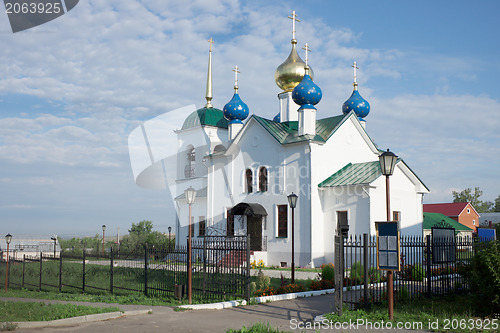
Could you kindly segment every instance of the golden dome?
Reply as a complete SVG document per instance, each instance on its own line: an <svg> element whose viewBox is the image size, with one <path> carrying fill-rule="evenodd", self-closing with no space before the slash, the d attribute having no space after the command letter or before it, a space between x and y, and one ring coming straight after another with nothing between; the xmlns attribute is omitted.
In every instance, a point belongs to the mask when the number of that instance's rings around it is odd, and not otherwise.
<svg viewBox="0 0 500 333"><path fill-rule="evenodd" d="M292 49L287 59L276 69L275 74L275 81L278 86L284 91L288 92L293 90L302 80L305 73L305 63L300 57L297 52L296 47L297 41L294 39L292 39ZM314 75L312 69L310 69L309 74L312 80Z"/></svg>

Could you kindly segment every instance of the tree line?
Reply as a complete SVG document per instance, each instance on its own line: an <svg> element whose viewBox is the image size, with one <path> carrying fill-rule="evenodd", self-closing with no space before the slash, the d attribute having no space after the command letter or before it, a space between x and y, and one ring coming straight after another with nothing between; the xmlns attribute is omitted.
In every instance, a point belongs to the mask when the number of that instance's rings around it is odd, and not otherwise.
<svg viewBox="0 0 500 333"><path fill-rule="evenodd" d="M460 192L456 191L452 191L453 198L453 202L470 202L477 212L479 213L500 212L500 194L493 202L489 201L483 201L479 199L483 195L483 191L479 187L475 187L473 191L470 187Z"/></svg>

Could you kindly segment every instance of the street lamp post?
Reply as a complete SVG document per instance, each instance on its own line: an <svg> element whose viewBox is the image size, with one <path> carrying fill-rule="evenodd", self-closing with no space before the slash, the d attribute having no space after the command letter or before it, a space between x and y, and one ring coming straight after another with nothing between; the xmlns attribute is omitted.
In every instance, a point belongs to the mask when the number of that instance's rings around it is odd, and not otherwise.
<svg viewBox="0 0 500 333"><path fill-rule="evenodd" d="M105 235L106 225L102 225L103 236L102 239L102 257L104 257L104 247L105 239L104 241Z"/></svg>
<svg viewBox="0 0 500 333"><path fill-rule="evenodd" d="M57 237L56 235L55 235L51 237L51 240L55 241L54 242L53 256L55 259L56 255L56 251Z"/></svg>
<svg viewBox="0 0 500 333"><path fill-rule="evenodd" d="M171 231L172 227L170 225L168 228L169 235L168 240L169 238L169 245L168 247L170 251L171 245Z"/></svg>
<svg viewBox="0 0 500 333"><path fill-rule="evenodd" d="M186 200L189 206L189 212L188 235L188 268L187 266L188 272L188 300L189 304L192 304L192 255L191 236L192 238L191 230L191 226L192 212L191 207L195 200L196 194L196 190L190 186L189 188L185 190L185 194Z"/></svg>
<svg viewBox="0 0 500 333"><path fill-rule="evenodd" d="M291 224L292 238L292 252L291 271L291 283L294 284L295 280L295 274L294 247L294 211L297 202L298 196L292 192L292 194L288 195L288 200L290 208L291 206L292 212L292 220Z"/></svg>
<svg viewBox="0 0 500 333"><path fill-rule="evenodd" d="M398 157L388 149L383 153L379 156L379 160L383 176L386 176L386 207L387 221L391 221L390 198L390 190L389 177L393 174L396 163ZM388 283L387 281L388 289L388 307L389 319L393 320L394 297L393 292L393 272L394 271L390 270L387 272L388 276Z"/></svg>
<svg viewBox="0 0 500 333"><path fill-rule="evenodd" d="M7 250L6 263L6 267L5 286L5 292L7 292L8 284L8 278L9 254L9 245L12 239L12 235L10 233L5 236L5 240L7 245Z"/></svg>

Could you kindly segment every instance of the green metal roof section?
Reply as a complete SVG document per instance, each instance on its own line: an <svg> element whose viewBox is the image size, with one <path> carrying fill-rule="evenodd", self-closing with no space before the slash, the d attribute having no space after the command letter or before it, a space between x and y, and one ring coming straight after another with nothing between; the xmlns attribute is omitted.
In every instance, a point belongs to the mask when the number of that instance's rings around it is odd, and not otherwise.
<svg viewBox="0 0 500 333"><path fill-rule="evenodd" d="M348 115L341 115L318 120L316 122L316 135L306 135L298 136L298 121L293 121L280 123L254 115L252 117L260 124L281 144L287 144L301 142L310 140L321 143L325 143L340 123L346 119Z"/></svg>
<svg viewBox="0 0 500 333"><path fill-rule="evenodd" d="M188 116L185 120L181 129L183 130L200 126L210 126L228 129L228 120L224 118L224 115L222 111L216 108L208 108L204 107L195 111Z"/></svg>
<svg viewBox="0 0 500 333"><path fill-rule="evenodd" d="M350 185L366 184L370 183L382 175L380 165L380 161L371 161L373 162L357 163L355 164L349 163L331 176L326 179L317 186L321 188Z"/></svg>
<svg viewBox="0 0 500 333"><path fill-rule="evenodd" d="M443 214L437 213L431 213L423 212L423 229L431 229L432 227L441 228L453 228L458 231L473 231L472 229L467 227L456 221L448 217Z"/></svg>

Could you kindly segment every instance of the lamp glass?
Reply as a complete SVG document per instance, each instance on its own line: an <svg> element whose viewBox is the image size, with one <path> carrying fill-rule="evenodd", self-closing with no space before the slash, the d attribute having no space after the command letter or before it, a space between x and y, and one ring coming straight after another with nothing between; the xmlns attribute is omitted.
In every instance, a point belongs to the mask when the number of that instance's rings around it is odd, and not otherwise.
<svg viewBox="0 0 500 333"><path fill-rule="evenodd" d="M393 174L394 170L397 160L398 156L391 152L390 152L388 148L387 151L383 153L379 156L379 160L382 172L382 174L386 176L390 176Z"/></svg>
<svg viewBox="0 0 500 333"><path fill-rule="evenodd" d="M170 232L171 232L172 227L170 225L168 228L169 233Z"/></svg>
<svg viewBox="0 0 500 333"><path fill-rule="evenodd" d="M295 208L296 206L297 201L298 197L297 195L292 192L292 194L288 195L288 201L291 208Z"/></svg>
<svg viewBox="0 0 500 333"><path fill-rule="evenodd" d="M102 230L105 231L106 229L106 225L102 225Z"/></svg>
<svg viewBox="0 0 500 333"><path fill-rule="evenodd" d="M5 236L5 240L7 244L11 244L10 243L12 239L12 235L10 233Z"/></svg>
<svg viewBox="0 0 500 333"><path fill-rule="evenodd" d="M185 193L186 200L188 204L190 204L194 203L196 195L196 190L192 187L190 187L184 191Z"/></svg>

